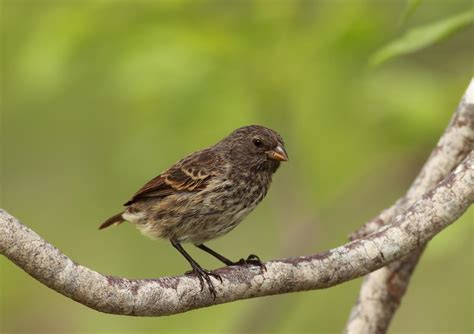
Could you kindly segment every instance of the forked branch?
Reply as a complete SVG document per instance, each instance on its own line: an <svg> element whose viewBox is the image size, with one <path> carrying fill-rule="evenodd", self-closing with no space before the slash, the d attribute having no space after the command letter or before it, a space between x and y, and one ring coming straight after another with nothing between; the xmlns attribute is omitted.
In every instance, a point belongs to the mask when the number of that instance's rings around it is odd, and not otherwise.
<svg viewBox="0 0 474 334"><path fill-rule="evenodd" d="M226 267L216 270L224 278L222 283L216 281L217 299L213 298L207 290L201 291L199 279L187 276L165 277L154 279L130 279L104 275L76 263L5 211L0 209L0 252L32 276L50 288L76 301L101 312L139 316L156 316L169 315L232 301L290 292L327 288L365 275L390 264L384 271L396 273L401 279L401 297L416 262L393 262L402 259L417 259L423 246L438 233L456 220L467 210L474 200L474 86L472 82L467 92L445 133L405 197L365 226L353 236L354 241L322 253L306 256L276 260L265 263L267 271L262 273L258 268L243 266ZM347 328L350 333L370 333L385 330L390 318L396 310L383 293L373 295L372 276L375 282L386 279L380 274L372 274L365 285L361 291L361 297L353 312ZM386 311L382 315L373 307L376 303L379 310ZM369 300L376 300L372 306Z"/></svg>
<svg viewBox="0 0 474 334"><path fill-rule="evenodd" d="M155 316L170 315L195 309L242 299L299 291L327 288L367 274L409 254L459 218L474 200L474 152L471 152L461 164L441 182L395 219L393 223L370 235L322 253L266 262L267 271L262 274L258 268L234 266L216 270L224 278L222 283L215 281L217 296L215 301L206 289L201 291L198 278L186 276L136 280L104 275L77 264L5 211L0 210L0 252L40 282L64 295L101 312L140 316Z"/></svg>
<svg viewBox="0 0 474 334"><path fill-rule="evenodd" d="M472 80L465 93L446 130L425 164L404 197L399 200L391 207L365 225L358 231L352 235L352 239L366 235L376 230L385 224L390 224L398 214L414 203L420 195L433 187L458 165L474 148L474 80ZM347 334L358 334L385 333L407 289L412 274L425 247L424 243L409 256L401 261L397 261L371 274L365 279L356 302L352 310L346 329Z"/></svg>

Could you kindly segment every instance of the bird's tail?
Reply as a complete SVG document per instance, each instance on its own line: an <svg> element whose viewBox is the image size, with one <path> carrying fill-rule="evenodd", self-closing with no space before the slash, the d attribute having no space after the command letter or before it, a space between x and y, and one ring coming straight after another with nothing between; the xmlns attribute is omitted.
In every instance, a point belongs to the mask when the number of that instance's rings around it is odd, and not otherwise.
<svg viewBox="0 0 474 334"><path fill-rule="evenodd" d="M124 220L122 216L122 213L119 213L109 218L103 223L100 225L99 230L110 226L116 224L114 225L118 225L121 224Z"/></svg>

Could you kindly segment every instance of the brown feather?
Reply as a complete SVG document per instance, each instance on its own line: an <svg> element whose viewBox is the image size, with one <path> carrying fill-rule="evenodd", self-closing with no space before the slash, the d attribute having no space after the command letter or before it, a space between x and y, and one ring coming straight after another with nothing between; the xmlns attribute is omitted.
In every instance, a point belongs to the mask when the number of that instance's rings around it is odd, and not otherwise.
<svg viewBox="0 0 474 334"><path fill-rule="evenodd" d="M145 184L133 197L133 198L123 205L128 206L143 199L165 197L176 193L185 191L189 192L198 191L205 189L211 178L216 172L213 166L219 165L218 162L219 158L215 153L208 149L192 154L174 165L169 169L154 178Z"/></svg>

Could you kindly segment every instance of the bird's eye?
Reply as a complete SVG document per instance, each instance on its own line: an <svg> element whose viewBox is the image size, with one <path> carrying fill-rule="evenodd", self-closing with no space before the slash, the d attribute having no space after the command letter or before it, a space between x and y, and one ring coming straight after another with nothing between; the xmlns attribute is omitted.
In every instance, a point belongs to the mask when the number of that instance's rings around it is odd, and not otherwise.
<svg viewBox="0 0 474 334"><path fill-rule="evenodd" d="M253 144L258 148L262 146L263 144L263 143L260 139L256 138L254 139L253 140Z"/></svg>

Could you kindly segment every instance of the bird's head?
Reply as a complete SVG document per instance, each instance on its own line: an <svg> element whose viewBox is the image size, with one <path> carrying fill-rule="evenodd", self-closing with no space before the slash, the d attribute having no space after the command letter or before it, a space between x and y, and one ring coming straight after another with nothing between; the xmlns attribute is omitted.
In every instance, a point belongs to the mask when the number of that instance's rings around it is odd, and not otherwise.
<svg viewBox="0 0 474 334"><path fill-rule="evenodd" d="M220 143L223 147L229 160L238 161L240 166L259 171L267 170L273 173L277 170L281 161L288 161L288 156L285 149L283 139L277 132L265 127L257 125L252 125L239 128L235 130L227 137L223 139Z"/></svg>

